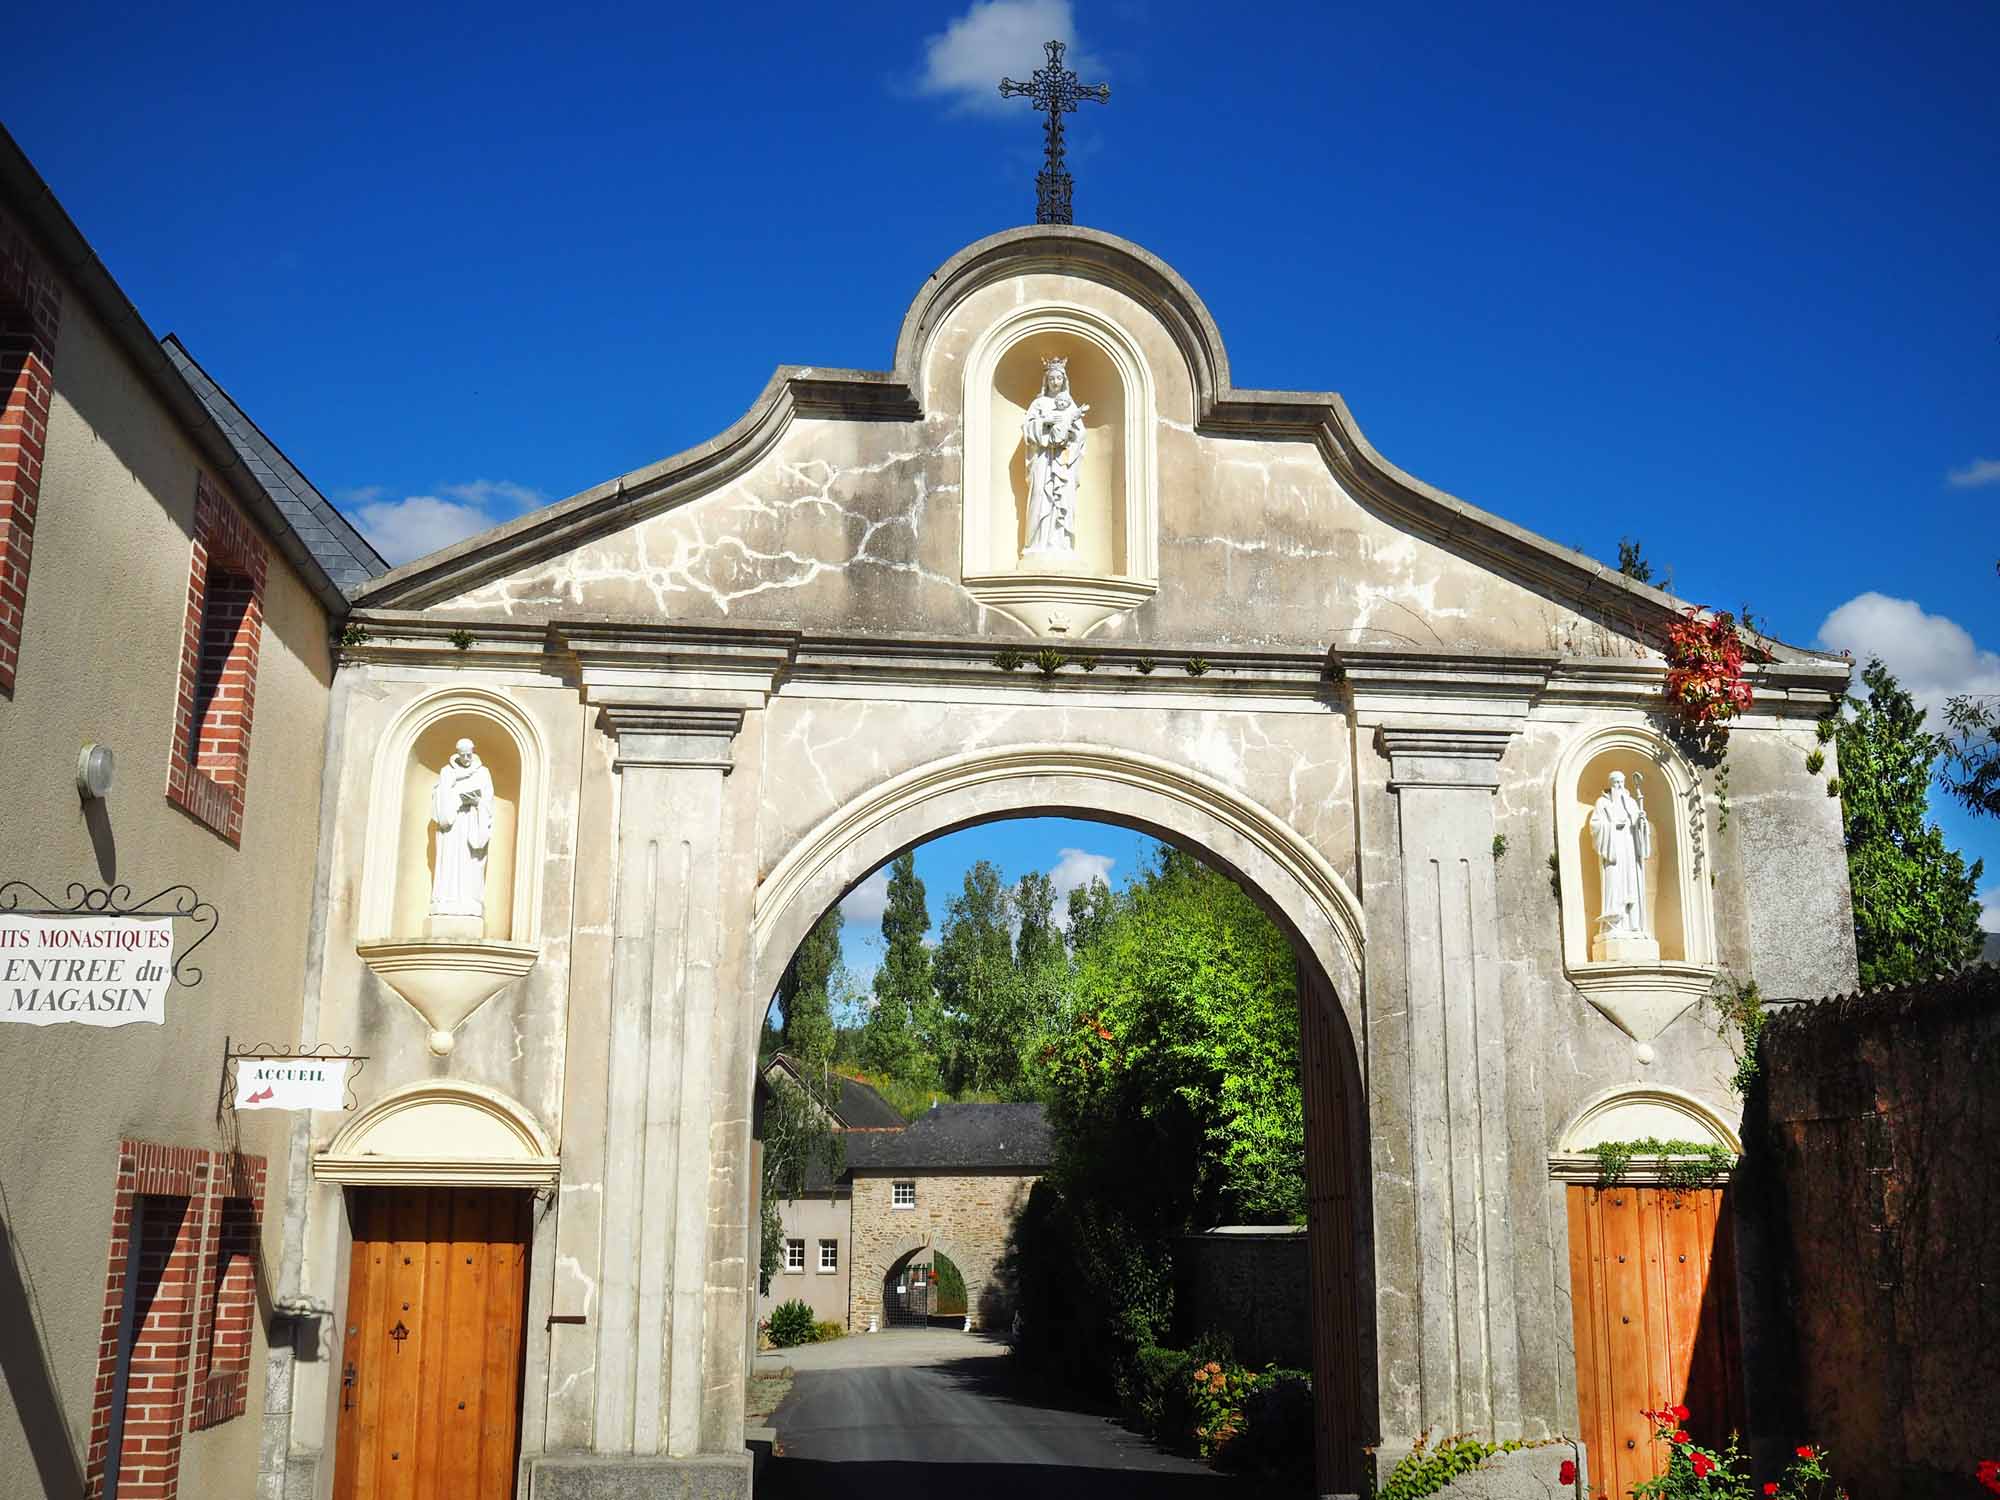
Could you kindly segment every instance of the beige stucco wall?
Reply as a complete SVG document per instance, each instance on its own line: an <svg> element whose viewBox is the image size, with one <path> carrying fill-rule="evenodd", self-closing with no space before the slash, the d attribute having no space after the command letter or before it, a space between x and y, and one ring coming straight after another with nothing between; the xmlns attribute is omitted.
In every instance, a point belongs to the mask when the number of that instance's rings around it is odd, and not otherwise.
<svg viewBox="0 0 2000 1500"><path fill-rule="evenodd" d="M853 1284L850 1328L858 1331L883 1314L884 1277L900 1262L922 1246L941 1251L958 1267L965 1282L968 1311L976 1326L1006 1328L1014 1309L1010 1292L996 1270L1039 1174L899 1170L881 1175L856 1173L853 1178ZM893 1184L898 1180L915 1182L916 1206L899 1209L893 1206Z"/></svg>
<svg viewBox="0 0 2000 1500"><path fill-rule="evenodd" d="M185 614L198 461L196 451L69 288L66 292L17 684L11 701L0 697L0 760L5 782L0 827L0 879L26 879L59 901L70 884L127 883L135 900L184 882L217 907L221 920L195 959L207 976L198 988L169 991L165 1024L96 1029L70 1024L0 1027L0 1213L26 1305L0 1307L10 1351L6 1372L12 1401L0 1402L0 1494L42 1495L42 1475L83 1463L88 1437L120 1137L266 1156L268 1167L261 1284L277 1283L290 1116L272 1111L217 1118L225 1038L239 1042L296 1040L315 859L331 665L326 615L272 544L240 850L164 799ZM263 1401L263 1318L259 1318L246 1413L211 1430L187 1433L182 1447L181 1494L247 1494L255 1476ZM78 747L94 740L117 755L116 783L103 803L82 807L74 783ZM44 1384L61 1416L56 1430L22 1431L23 1382Z"/></svg>
<svg viewBox="0 0 2000 1500"><path fill-rule="evenodd" d="M786 1272L782 1263L772 1277L769 1291L758 1296L757 1315L761 1321L780 1303L796 1298L811 1306L816 1320L846 1324L849 1301L851 1247L849 1233L849 1199L844 1192L809 1195L780 1202L780 1216L786 1237L804 1240L807 1260L803 1272ZM834 1239L839 1245L839 1268L832 1273L819 1269L819 1240Z"/></svg>

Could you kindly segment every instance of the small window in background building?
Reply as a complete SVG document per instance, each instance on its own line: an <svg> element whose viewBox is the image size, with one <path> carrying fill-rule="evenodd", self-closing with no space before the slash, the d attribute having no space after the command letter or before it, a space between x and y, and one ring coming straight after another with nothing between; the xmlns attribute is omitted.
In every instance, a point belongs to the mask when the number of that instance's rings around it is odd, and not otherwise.
<svg viewBox="0 0 2000 1500"><path fill-rule="evenodd" d="M892 1207L897 1208L914 1208L916 1204L916 1186L914 1181L898 1181L893 1184Z"/></svg>
<svg viewBox="0 0 2000 1500"><path fill-rule="evenodd" d="M805 1242L801 1239L787 1239L785 1246L785 1267L788 1272L802 1272L805 1267Z"/></svg>
<svg viewBox="0 0 2000 1500"><path fill-rule="evenodd" d="M821 1239L819 1243L819 1270L827 1272L838 1271L838 1241L830 1239Z"/></svg>

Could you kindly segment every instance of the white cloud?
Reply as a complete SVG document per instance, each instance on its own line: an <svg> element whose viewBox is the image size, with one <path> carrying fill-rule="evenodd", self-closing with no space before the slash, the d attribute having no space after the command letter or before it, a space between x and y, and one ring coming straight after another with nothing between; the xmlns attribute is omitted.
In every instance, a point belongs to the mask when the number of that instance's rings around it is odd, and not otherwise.
<svg viewBox="0 0 2000 1500"><path fill-rule="evenodd" d="M885 868L871 875L852 890L840 903L840 910L844 921L867 925L879 925L884 914L888 897L889 871Z"/></svg>
<svg viewBox="0 0 2000 1500"><path fill-rule="evenodd" d="M1948 484L1954 487L1967 488L2000 484L2000 460L1981 457L1961 468L1950 471L1946 476Z"/></svg>
<svg viewBox="0 0 2000 1500"><path fill-rule="evenodd" d="M2000 883L1996 883L1977 893L1977 898L1981 903L1981 927L1984 932L2000 934Z"/></svg>
<svg viewBox="0 0 2000 1500"><path fill-rule="evenodd" d="M336 498L350 513L362 532L393 567L454 544L546 501L541 491L514 482L480 479L465 483L440 486L441 495L420 494L393 501L383 499L383 486L360 486L336 492Z"/></svg>
<svg viewBox="0 0 2000 1500"><path fill-rule="evenodd" d="M1870 590L1834 609L1819 629L1818 640L1823 649L1850 651L1858 666L1877 656L1930 714L1928 728L1942 730L1942 705L1951 696L2000 694L2000 652L1980 648L1968 631L1947 617L1926 613L1915 601L1895 598Z"/></svg>
<svg viewBox="0 0 2000 1500"><path fill-rule="evenodd" d="M1026 109L1020 101L1002 98L997 88L1003 76L1026 82L1035 69L1045 65L1044 43L1061 40L1072 48L1064 63L1093 83L1102 79L1101 66L1076 49L1074 21L1069 0L976 0L965 13L949 23L945 31L925 39L924 69L917 86L921 93L947 98L959 107L989 114Z"/></svg>
<svg viewBox="0 0 2000 1500"><path fill-rule="evenodd" d="M1073 848L1059 850L1059 860L1049 873L1055 896L1055 919L1058 927L1067 932L1069 922L1067 904L1069 895L1072 890L1100 881L1108 885L1110 872L1116 862L1114 858Z"/></svg>

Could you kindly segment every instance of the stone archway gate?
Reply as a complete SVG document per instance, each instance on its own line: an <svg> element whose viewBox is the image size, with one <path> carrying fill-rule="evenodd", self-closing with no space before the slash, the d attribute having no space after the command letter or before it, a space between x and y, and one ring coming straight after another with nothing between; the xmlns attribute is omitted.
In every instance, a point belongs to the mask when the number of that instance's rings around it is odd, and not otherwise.
<svg viewBox="0 0 2000 1500"><path fill-rule="evenodd" d="M1635 1059L1632 1039L1570 989L1549 883L1553 765L1591 724L1648 725L1660 699L1659 630L1680 604L1423 484L1374 453L1337 396L1236 390L1216 327L1191 287L1144 250L1096 231L1051 227L993 236L930 276L906 315L889 373L782 368L743 419L714 440L394 571L361 592L338 683L309 1029L372 1054L367 1091L445 1074L505 1096L559 1145L560 1183L535 1220L521 1435L524 1494L607 1495L638 1476L664 1493L750 1484L741 1435L755 1217L751 1121L757 1030L778 974L814 919L899 849L985 818L1055 812L1114 820L1198 848L1241 878L1292 934L1303 974L1322 1489L1352 1489L1364 1444L1393 1451L1434 1427L1504 1438L1566 1429L1576 1414L1562 1202L1546 1160L1576 1103L1648 1066L1655 1081L1710 1096L1729 1069L1711 1032L1681 1022ZM361 956L423 950L423 933L369 929L370 914L402 911L370 882L421 879L422 807L369 819L369 789L426 784L406 733L432 695L452 695L454 731L478 739L482 695L497 695L541 809L505 820L514 870L540 872L504 931L453 949L490 993L443 1038ZM1797 745L1846 679L1844 666L1778 646L1731 757L1739 801L1757 806L1754 838L1709 827L1719 954L1776 995L1841 989L1852 963L1817 935L1846 930L1845 888L1811 876L1840 868L1838 805L1796 775ZM1089 429L1074 559L1024 556L1015 446L1040 359L1060 356L1104 425ZM326 1178L295 1207L285 1285L339 1308L344 1250L341 1186ZM288 1468L324 1470L338 1383L306 1362L294 1369Z"/></svg>

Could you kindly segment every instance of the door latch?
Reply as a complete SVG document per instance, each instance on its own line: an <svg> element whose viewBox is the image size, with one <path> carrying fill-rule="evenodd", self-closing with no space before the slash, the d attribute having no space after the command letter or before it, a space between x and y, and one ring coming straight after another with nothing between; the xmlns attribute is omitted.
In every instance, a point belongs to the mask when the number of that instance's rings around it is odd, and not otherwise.
<svg viewBox="0 0 2000 1500"><path fill-rule="evenodd" d="M356 1365L350 1361L344 1367L342 1377L342 1410L352 1409L353 1401L353 1393L356 1382Z"/></svg>

